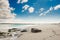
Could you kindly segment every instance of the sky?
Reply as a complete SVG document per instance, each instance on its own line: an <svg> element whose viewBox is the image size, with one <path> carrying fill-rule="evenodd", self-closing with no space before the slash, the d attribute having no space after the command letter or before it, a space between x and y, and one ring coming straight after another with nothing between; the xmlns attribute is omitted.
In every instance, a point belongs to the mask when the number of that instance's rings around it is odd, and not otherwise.
<svg viewBox="0 0 60 40"><path fill-rule="evenodd" d="M36 22L40 23L40 22L44 23L45 21L45 23L50 22L60 22L60 0L0 0L0 22ZM4 12L3 13L3 11L4 11Z"/></svg>

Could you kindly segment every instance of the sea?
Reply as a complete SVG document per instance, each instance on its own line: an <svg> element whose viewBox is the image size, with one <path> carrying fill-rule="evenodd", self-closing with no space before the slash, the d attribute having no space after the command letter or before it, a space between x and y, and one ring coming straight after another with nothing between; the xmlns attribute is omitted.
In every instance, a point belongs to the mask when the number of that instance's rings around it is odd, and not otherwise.
<svg viewBox="0 0 60 40"><path fill-rule="evenodd" d="M35 26L35 24L27 24L15 23L0 23L0 29L5 29L16 28L23 28L21 29L26 28L31 26Z"/></svg>

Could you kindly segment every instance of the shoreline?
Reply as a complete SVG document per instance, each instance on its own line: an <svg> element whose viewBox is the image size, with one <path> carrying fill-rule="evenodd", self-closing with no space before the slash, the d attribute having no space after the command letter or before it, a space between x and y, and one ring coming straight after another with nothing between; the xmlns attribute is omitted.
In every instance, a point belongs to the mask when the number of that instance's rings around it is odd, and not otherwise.
<svg viewBox="0 0 60 40"><path fill-rule="evenodd" d="M21 32L17 34L21 34L23 35L19 36L20 37L16 39L19 40L60 40L59 36L60 38L60 24L39 24L41 25L30 26L26 28L24 28L28 31L26 32ZM31 28L36 28L42 30L42 32L34 33L31 32ZM8 38L8 40L10 40L10 38ZM23 29L22 28L22 30L23 30ZM12 34L13 34L13 33L12 32ZM28 34L28 35L27 36L27 34ZM6 39L7 40L7 37ZM2 38L2 40L3 40L3 39Z"/></svg>

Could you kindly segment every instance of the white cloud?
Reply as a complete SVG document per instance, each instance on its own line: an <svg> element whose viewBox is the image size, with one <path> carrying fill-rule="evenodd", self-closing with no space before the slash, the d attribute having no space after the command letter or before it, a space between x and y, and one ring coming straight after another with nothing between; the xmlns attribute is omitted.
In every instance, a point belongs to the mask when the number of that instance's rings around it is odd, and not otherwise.
<svg viewBox="0 0 60 40"><path fill-rule="evenodd" d="M60 8L60 4L56 6L55 5L54 10L58 10Z"/></svg>
<svg viewBox="0 0 60 40"><path fill-rule="evenodd" d="M60 9L60 4L54 7L50 7L48 10L41 13L40 14L39 16L44 16L53 10L56 10Z"/></svg>
<svg viewBox="0 0 60 40"><path fill-rule="evenodd" d="M45 9L44 8L40 8L37 12L36 10L35 13L39 13L40 14L40 12L42 16L43 13L41 13L45 11ZM39 16L40 16L41 15L39 15Z"/></svg>
<svg viewBox="0 0 60 40"><path fill-rule="evenodd" d="M27 10L29 7L29 5L24 5L23 8L25 10Z"/></svg>
<svg viewBox="0 0 60 40"><path fill-rule="evenodd" d="M45 10L44 8L40 8L39 12L40 11L41 12Z"/></svg>
<svg viewBox="0 0 60 40"><path fill-rule="evenodd" d="M28 9L29 13L33 13L34 12L34 8L32 7L31 7Z"/></svg>
<svg viewBox="0 0 60 40"><path fill-rule="evenodd" d="M53 7L51 7L46 11L45 11L38 16L44 16L53 10Z"/></svg>
<svg viewBox="0 0 60 40"><path fill-rule="evenodd" d="M44 14L42 13L38 16L44 16Z"/></svg>
<svg viewBox="0 0 60 40"><path fill-rule="evenodd" d="M21 1L22 0L18 0L17 3L19 4Z"/></svg>
<svg viewBox="0 0 60 40"><path fill-rule="evenodd" d="M25 5L21 8L23 9L22 12L26 11L30 6L29 5Z"/></svg>
<svg viewBox="0 0 60 40"><path fill-rule="evenodd" d="M16 9L12 7L10 7L10 11L11 9L12 11Z"/></svg>
<svg viewBox="0 0 60 40"><path fill-rule="evenodd" d="M17 2L18 4L21 3L25 3L29 1L27 0L18 0Z"/></svg>
<svg viewBox="0 0 60 40"><path fill-rule="evenodd" d="M53 7L50 7L50 9L46 11L44 15L45 15L52 11L53 9Z"/></svg>
<svg viewBox="0 0 60 40"><path fill-rule="evenodd" d="M25 3L29 1L27 0L22 0L21 4L22 3Z"/></svg>
<svg viewBox="0 0 60 40"><path fill-rule="evenodd" d="M22 12L26 11L27 10L30 12L28 13L33 13L34 12L34 8L29 6L30 5L25 5L21 8L23 9Z"/></svg>
<svg viewBox="0 0 60 40"><path fill-rule="evenodd" d="M0 19L10 19L15 18L15 14L10 12L12 11L10 10L13 10L13 8L10 8L9 5L10 5L8 1L9 0L0 0Z"/></svg>

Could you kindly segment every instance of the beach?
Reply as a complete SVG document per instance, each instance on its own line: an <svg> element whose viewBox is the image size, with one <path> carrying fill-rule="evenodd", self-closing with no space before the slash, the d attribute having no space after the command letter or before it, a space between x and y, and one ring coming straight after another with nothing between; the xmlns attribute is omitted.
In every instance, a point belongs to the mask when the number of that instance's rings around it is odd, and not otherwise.
<svg viewBox="0 0 60 40"><path fill-rule="evenodd" d="M15 40L60 40L60 24L38 24L40 25L30 26L26 28L27 32L23 32L19 34L23 34L22 35L14 39ZM31 28L37 28L38 29L43 31L37 33L33 33L31 32ZM8 38L0 38L0 40L11 40L11 37L6 37ZM12 40L13 40L13 39L12 38Z"/></svg>

